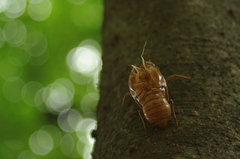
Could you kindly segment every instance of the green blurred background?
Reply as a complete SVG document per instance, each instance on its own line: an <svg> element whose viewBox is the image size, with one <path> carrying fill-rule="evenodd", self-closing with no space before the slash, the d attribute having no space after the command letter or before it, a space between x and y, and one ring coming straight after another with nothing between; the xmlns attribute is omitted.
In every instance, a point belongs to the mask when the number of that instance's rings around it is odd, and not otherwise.
<svg viewBox="0 0 240 159"><path fill-rule="evenodd" d="M102 66L101 55L101 30L103 7L102 0L0 0L0 107L0 159L51 159L82 158L87 159L91 158L91 152L94 144L94 140L91 136L91 131L96 128L95 110L99 99L99 92L97 87L99 80L99 72Z"/></svg>

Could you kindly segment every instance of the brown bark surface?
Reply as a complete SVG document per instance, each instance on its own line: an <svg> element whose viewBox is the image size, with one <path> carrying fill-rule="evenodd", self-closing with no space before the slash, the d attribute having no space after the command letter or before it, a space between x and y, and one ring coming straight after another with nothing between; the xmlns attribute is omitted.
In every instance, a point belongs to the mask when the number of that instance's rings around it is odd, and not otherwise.
<svg viewBox="0 0 240 159"><path fill-rule="evenodd" d="M97 112L98 127L96 134L96 142L93 154L93 159L137 159L141 158L156 159L162 158L167 159L176 158L189 159L196 158L221 159L240 158L240 39L240 0L149 0L105 0L105 10L103 28L103 67L100 87L101 97ZM145 60L150 60L158 66L165 78L173 74L178 74L193 77L191 82L175 78L168 86L170 97L173 99L177 118L180 126L176 128L173 116L166 129L161 129L146 122L149 136L147 138L138 112L139 108L131 97L127 98L125 106L121 104L123 96L129 91L127 82L131 69L128 64L141 65L141 60L140 56L144 42L149 34L149 38L146 48Z"/></svg>

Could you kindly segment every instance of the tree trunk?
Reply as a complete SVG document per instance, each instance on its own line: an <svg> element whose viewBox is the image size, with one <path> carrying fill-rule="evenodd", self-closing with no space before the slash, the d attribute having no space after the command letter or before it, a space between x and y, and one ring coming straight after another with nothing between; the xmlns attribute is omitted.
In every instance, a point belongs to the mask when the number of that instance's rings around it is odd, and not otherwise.
<svg viewBox="0 0 240 159"><path fill-rule="evenodd" d="M103 28L103 67L100 88L101 96L97 112L98 127L95 134L96 142L93 154L93 159L137 159L142 158L157 159L161 158L165 159L178 158L190 159L195 158L221 159L240 158L240 81L240 0L234 0L149 0L105 0L105 10ZM128 64L141 65L141 54L144 42L149 35L144 57L146 60L150 60L158 66L165 78L173 74L177 74L193 77L190 82L175 78L168 86L170 97L173 101L179 125L177 128L172 117L165 130L146 122L148 137L146 136L142 122L138 114L139 107L131 97L127 98L125 106L121 104L124 94L129 91L127 82L131 69Z"/></svg>

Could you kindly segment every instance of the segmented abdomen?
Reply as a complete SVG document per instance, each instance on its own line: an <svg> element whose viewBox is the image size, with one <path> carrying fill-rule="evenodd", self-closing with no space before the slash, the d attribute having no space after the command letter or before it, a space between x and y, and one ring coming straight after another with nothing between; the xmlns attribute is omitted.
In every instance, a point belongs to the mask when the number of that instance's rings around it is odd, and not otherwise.
<svg viewBox="0 0 240 159"><path fill-rule="evenodd" d="M171 115L171 109L170 105L166 99L165 98L164 92L161 91L160 88L156 88L154 89L152 88L151 90L147 92L143 90L140 92L139 93L136 97L137 98L139 103L142 107L145 117L149 122L162 128L166 128L166 127Z"/></svg>
<svg viewBox="0 0 240 159"><path fill-rule="evenodd" d="M149 122L162 128L166 128L171 115L171 107L166 98L167 89L166 81L160 72L158 67L155 67L154 63L148 62L146 68L142 66L137 67L132 65L133 69L129 77L129 84L130 92L135 101L136 101L143 111L145 117Z"/></svg>

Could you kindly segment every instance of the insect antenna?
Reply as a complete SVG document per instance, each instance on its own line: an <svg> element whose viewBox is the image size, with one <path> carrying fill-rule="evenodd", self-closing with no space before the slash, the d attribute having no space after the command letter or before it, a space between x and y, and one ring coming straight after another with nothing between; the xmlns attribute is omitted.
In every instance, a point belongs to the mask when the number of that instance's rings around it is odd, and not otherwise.
<svg viewBox="0 0 240 159"><path fill-rule="evenodd" d="M150 36L148 36L145 41L142 52L141 57L144 68L147 70L147 69L144 58L143 57L143 56L147 42L147 41L149 37Z"/></svg>

